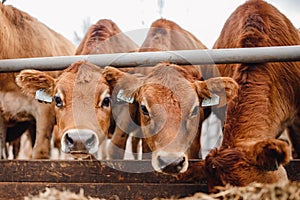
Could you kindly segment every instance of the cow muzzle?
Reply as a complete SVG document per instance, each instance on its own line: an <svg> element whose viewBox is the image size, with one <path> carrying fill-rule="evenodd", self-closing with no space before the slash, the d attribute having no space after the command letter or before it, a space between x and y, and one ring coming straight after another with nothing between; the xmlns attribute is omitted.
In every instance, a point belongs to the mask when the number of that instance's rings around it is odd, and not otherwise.
<svg viewBox="0 0 300 200"><path fill-rule="evenodd" d="M183 173L187 170L188 166L188 158L186 154L182 153L172 153L161 151L163 152L158 152L156 155L155 152L152 156L152 165L153 167L156 171L165 173L170 174L174 174Z"/></svg>
<svg viewBox="0 0 300 200"><path fill-rule="evenodd" d="M78 155L88 155L86 154L92 155L98 152L99 144L99 140L97 135L94 131L87 129L71 129L63 133L63 135L61 141L61 148L62 152L70 154L74 154L75 158Z"/></svg>

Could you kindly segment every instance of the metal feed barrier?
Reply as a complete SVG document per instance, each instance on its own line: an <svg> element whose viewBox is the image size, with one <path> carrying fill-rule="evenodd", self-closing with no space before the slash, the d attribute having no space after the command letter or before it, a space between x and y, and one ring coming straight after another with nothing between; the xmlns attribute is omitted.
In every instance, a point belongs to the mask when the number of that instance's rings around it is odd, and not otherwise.
<svg viewBox="0 0 300 200"><path fill-rule="evenodd" d="M42 191L47 187L54 187L61 190L66 189L74 192L79 193L80 188L84 189L84 194L88 196L106 198L108 199L115 195L122 199L151 199L157 197L176 197L192 195L196 192L207 192L206 180L200 180L196 182L178 180L172 176L161 174L145 168L151 168L151 163L149 160L135 161L122 160L116 161L69 161L47 160L0 160L0 199L13 199L15 200L22 199L29 194L37 194ZM79 60L87 60L95 64L103 67L109 65L117 67L149 66L154 65L162 61L168 61L178 64L208 64L231 63L254 63L288 61L300 61L300 46L290 46L288 47L269 47L234 49L198 50L178 51L154 52L110 54L96 55L72 56L0 60L0 72L12 72L19 71L23 69L56 70L63 69L67 67L72 63ZM300 160L293 160L286 167L290 180L295 181L300 181ZM136 173L130 173L123 169L130 169L131 171L136 169ZM197 160L191 160L189 165L193 165ZM141 172L149 171L145 173Z"/></svg>
<svg viewBox="0 0 300 200"><path fill-rule="evenodd" d="M167 61L181 65L186 64L216 64L239 63L258 63L269 62L292 61L300 61L300 45L295 46L275 47L240 48L232 49L193 50L170 51L156 52L139 52L125 53L107 54L87 55L69 56L47 57L34 58L14 59L0 60L0 72L10 72L19 71L23 69L54 70L64 69L74 62L81 60L87 60L102 67L109 65L117 67L151 66L152 66L162 61Z"/></svg>

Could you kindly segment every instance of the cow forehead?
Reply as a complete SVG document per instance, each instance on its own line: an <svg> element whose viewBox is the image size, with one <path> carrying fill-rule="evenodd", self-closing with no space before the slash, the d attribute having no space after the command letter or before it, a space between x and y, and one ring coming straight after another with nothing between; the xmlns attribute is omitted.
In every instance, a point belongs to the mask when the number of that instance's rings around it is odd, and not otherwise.
<svg viewBox="0 0 300 200"><path fill-rule="evenodd" d="M85 96L89 96L93 97L96 95L100 95L102 91L103 92L104 92L110 89L109 88L108 84L100 72L98 72L88 73L83 76L79 76L78 73L72 73L68 72L61 75L56 84L55 92L56 90L56 93L59 89L61 91L66 95L68 96L81 95L83 99Z"/></svg>
<svg viewBox="0 0 300 200"><path fill-rule="evenodd" d="M174 109L176 108L188 111L197 103L199 102L198 97L194 89L188 81L187 81L182 85L178 84L175 88L175 86L168 86L157 84L150 84L144 85L140 91L140 95L141 101L146 102L150 106L155 104L159 104L164 106L167 109L171 108Z"/></svg>

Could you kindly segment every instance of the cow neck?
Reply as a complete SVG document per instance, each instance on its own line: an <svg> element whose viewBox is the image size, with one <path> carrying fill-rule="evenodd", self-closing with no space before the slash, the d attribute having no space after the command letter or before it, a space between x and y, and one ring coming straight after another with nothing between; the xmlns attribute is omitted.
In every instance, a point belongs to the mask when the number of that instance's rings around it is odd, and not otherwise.
<svg viewBox="0 0 300 200"><path fill-rule="evenodd" d="M275 88L278 86L274 83L279 82L278 77L273 77L269 74L270 70L265 68L267 66L242 66L238 69L240 70L234 78L238 82L239 86L238 96L233 99L227 106L227 115L224 128L223 146L228 147L235 146L241 142L246 138L252 138L252 141L259 140L266 138L275 138L281 131L281 121L287 121L288 116L281 110L286 110L281 104L280 95Z"/></svg>

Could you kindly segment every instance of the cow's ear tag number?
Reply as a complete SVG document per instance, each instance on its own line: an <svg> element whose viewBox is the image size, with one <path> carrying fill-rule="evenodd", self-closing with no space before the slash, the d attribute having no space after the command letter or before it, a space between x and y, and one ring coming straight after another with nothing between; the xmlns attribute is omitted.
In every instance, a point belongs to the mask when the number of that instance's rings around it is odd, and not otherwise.
<svg viewBox="0 0 300 200"><path fill-rule="evenodd" d="M52 103L52 97L45 92L45 89L40 89L36 91L35 98L36 99L39 101L45 102L48 103Z"/></svg>
<svg viewBox="0 0 300 200"><path fill-rule="evenodd" d="M134 99L133 97L129 97L124 95L124 90L123 89L119 90L119 91L117 95L117 100L118 102L122 102L133 103Z"/></svg>
<svg viewBox="0 0 300 200"><path fill-rule="evenodd" d="M202 102L201 106L203 107L207 107L212 106L219 105L220 101L220 97L218 95L214 94L213 93L212 97L208 98L204 98L202 101Z"/></svg>

